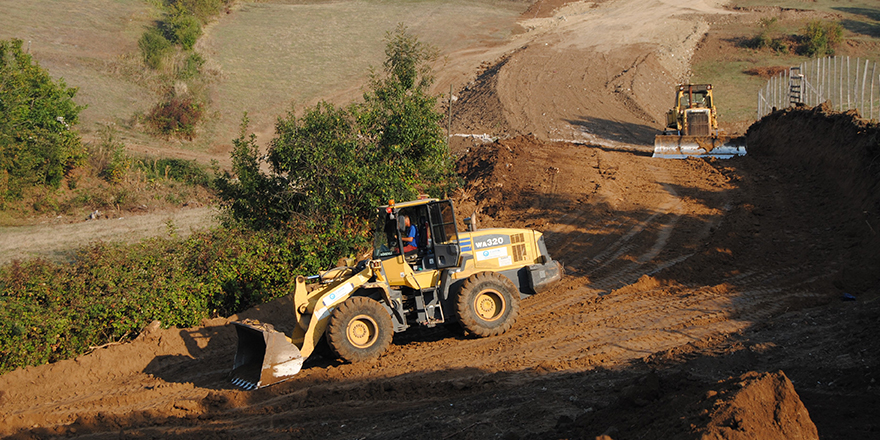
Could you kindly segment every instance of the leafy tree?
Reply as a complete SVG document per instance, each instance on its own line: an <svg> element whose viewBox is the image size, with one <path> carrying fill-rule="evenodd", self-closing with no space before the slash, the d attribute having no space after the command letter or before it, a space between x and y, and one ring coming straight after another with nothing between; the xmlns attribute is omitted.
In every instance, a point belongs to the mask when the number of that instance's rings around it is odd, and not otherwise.
<svg viewBox="0 0 880 440"><path fill-rule="evenodd" d="M58 187L65 173L86 157L86 153L78 134L72 127L78 122L78 114L86 107L78 105L72 100L78 89L67 87L62 78L55 83L46 71L35 62L30 55L22 51L22 40L0 41L0 201L11 198L18 198L25 187L39 185Z"/></svg>
<svg viewBox="0 0 880 440"><path fill-rule="evenodd" d="M227 212L234 220L256 229L270 229L280 227L290 216L290 201L284 199L292 193L285 188L285 179L280 176L265 175L260 169L261 163L259 147L256 143L256 135L246 133L249 121L246 114L243 118L239 137L233 141L233 150L231 154L233 169L236 175L236 180L227 175L217 180L218 191L226 203Z"/></svg>
<svg viewBox="0 0 880 440"><path fill-rule="evenodd" d="M421 43L401 26L387 36L386 61L382 72L373 74L363 102L339 108L323 101L297 117L292 111L277 120L275 138L270 142L268 157L271 174L260 172L260 155L253 136L246 136L246 120L233 152L233 169L239 180L226 179L219 185L221 196L226 200L233 218L257 228L305 228L303 232L318 230L331 235L344 236L343 232L354 231L350 242L340 245L340 249L350 248L362 242L368 221L374 214L374 207L391 199L411 199L421 192L439 196L456 183L451 160L440 123L443 116L436 109L436 99L427 92L433 80L428 62L436 55L436 50Z"/></svg>
<svg viewBox="0 0 880 440"><path fill-rule="evenodd" d="M441 125L443 115L436 110L437 99L428 92L434 80L429 63L435 59L438 53L435 47L419 42L403 25L398 25L397 29L386 36L386 58L383 74L373 74L371 80L371 90L364 95L366 113L369 119L367 130L377 143L378 159L391 160L400 165L407 171L404 175L416 180L423 191L437 195L442 194L455 184L452 161Z"/></svg>
<svg viewBox="0 0 880 440"><path fill-rule="evenodd" d="M834 55L836 47L841 43L843 30L840 24L835 22L823 22L819 20L815 20L808 23L804 29L802 52L808 56Z"/></svg>

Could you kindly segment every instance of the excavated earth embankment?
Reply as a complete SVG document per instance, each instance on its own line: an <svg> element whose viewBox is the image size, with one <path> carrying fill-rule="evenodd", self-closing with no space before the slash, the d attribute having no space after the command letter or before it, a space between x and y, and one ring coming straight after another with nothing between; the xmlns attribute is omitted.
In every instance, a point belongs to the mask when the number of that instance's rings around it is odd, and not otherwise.
<svg viewBox="0 0 880 440"><path fill-rule="evenodd" d="M551 255L565 264L567 276L547 291L523 300L515 327L500 337L472 339L437 328L396 335L390 350L375 362L349 365L315 355L295 379L253 392L239 391L227 381L236 337L225 318L188 329L148 328L132 343L106 347L76 359L18 370L0 376L0 436L14 438L176 438L425 439L670 438L873 438L878 436L880 332L878 144L877 127L848 114L834 114L822 108L783 111L767 116L748 131L749 156L726 160L652 160L650 146L672 85L686 75L689 58L712 18L732 14L715 1L606 0L594 2L537 1L508 46L485 51L485 72L471 83L454 106L453 132L512 136L489 144L472 137L457 137L453 147L466 186L454 196L460 218L476 212L481 227L529 227L543 232ZM256 318L289 331L290 301L282 298L228 319Z"/></svg>
<svg viewBox="0 0 880 440"><path fill-rule="evenodd" d="M0 435L16 438L84 437L163 438L468 438L684 438L870 438L880 429L872 415L880 403L877 385L880 309L876 262L870 258L877 240L864 211L876 208L876 128L859 120L820 109L803 109L770 115L748 133L755 154L730 160L658 160L639 150L545 141L523 136L487 144L474 141L460 151L459 170L468 183L456 197L460 215L476 212L483 227L506 225L544 230L551 254L566 265L567 276L553 288L523 301L515 328L500 337L472 340L438 328L397 335L389 352L374 363L345 364L315 356L296 379L254 392L237 391L226 379L234 348L234 333L222 318L193 329L149 329L134 342L105 348L77 359L19 370L0 376ZM241 314L284 326L291 303L279 300ZM845 140L866 159L833 166L820 165L846 152L822 147L830 135ZM804 133L769 141L770 133L783 133L794 125Z"/></svg>

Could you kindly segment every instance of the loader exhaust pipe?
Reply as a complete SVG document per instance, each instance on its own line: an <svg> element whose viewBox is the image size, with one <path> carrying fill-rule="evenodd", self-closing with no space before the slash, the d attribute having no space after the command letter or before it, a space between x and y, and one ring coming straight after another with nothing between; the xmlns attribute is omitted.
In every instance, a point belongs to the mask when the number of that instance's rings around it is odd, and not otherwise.
<svg viewBox="0 0 880 440"><path fill-rule="evenodd" d="M272 325L249 320L241 322L233 322L236 329L238 340L231 379L233 384L246 390L256 389L287 380L297 374L301 369L304 360L299 350L285 334L275 330Z"/></svg>

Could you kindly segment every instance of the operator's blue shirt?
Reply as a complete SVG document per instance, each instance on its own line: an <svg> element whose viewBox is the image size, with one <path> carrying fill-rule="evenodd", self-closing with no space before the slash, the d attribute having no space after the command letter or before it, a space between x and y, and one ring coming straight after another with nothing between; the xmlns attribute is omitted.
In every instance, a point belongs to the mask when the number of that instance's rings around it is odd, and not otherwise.
<svg viewBox="0 0 880 440"><path fill-rule="evenodd" d="M404 246L406 246L410 245L414 247L418 247L418 230L415 225L411 225L408 230L407 233L406 237L411 237L414 239L410 242L404 242Z"/></svg>

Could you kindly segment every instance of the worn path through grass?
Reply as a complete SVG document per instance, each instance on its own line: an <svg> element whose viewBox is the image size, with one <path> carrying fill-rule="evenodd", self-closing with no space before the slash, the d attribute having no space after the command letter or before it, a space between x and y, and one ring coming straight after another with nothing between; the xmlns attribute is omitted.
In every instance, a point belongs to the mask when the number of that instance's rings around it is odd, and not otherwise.
<svg viewBox="0 0 880 440"><path fill-rule="evenodd" d="M134 216L114 217L109 213L111 217L69 224L46 224L18 227L0 227L0 264L5 264L17 259L42 258L54 261L68 261L78 249L92 242L99 241L116 241L130 243L136 242L146 237L175 234L181 237L187 236L196 231L211 227L217 224L216 216L217 212L215 207L187 208L171 212L160 212Z"/></svg>

